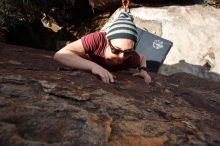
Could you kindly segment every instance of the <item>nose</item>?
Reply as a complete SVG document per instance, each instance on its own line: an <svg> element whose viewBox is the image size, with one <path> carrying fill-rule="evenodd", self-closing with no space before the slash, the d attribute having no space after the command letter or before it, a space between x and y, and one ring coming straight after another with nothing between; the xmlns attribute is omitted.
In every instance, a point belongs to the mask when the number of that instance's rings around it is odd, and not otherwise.
<svg viewBox="0 0 220 146"><path fill-rule="evenodd" d="M124 53L123 52L118 55L120 59L121 58L124 58Z"/></svg>

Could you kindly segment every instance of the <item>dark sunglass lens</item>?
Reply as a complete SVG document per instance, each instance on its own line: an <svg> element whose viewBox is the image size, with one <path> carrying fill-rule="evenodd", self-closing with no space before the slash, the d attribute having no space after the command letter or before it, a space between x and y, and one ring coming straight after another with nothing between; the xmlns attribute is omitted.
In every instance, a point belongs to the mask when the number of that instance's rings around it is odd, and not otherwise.
<svg viewBox="0 0 220 146"><path fill-rule="evenodd" d="M114 54L119 54L118 50L114 48L111 46L111 52Z"/></svg>
<svg viewBox="0 0 220 146"><path fill-rule="evenodd" d="M114 48L114 46L110 43L111 52L114 54L116 54L116 55L120 53L120 50Z"/></svg>
<svg viewBox="0 0 220 146"><path fill-rule="evenodd" d="M125 56L133 55L132 54L134 51L134 49L132 49L124 50L124 51L119 49L113 48L115 47L111 44L110 40L109 42L110 48L112 53L117 55L121 53L124 53Z"/></svg>
<svg viewBox="0 0 220 146"><path fill-rule="evenodd" d="M121 50L115 49L114 50L115 54L120 54L121 52Z"/></svg>

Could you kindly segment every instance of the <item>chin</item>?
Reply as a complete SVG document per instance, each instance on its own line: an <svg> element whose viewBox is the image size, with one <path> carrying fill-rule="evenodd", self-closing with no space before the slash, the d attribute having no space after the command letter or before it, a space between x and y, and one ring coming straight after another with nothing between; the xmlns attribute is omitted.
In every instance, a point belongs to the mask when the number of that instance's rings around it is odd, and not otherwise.
<svg viewBox="0 0 220 146"><path fill-rule="evenodd" d="M117 60L116 63L119 64L123 63L124 60Z"/></svg>
<svg viewBox="0 0 220 146"><path fill-rule="evenodd" d="M108 60L107 63L111 65L117 65L123 63L124 60Z"/></svg>
<svg viewBox="0 0 220 146"><path fill-rule="evenodd" d="M112 62L115 64L120 64L124 62L124 60L116 60Z"/></svg>

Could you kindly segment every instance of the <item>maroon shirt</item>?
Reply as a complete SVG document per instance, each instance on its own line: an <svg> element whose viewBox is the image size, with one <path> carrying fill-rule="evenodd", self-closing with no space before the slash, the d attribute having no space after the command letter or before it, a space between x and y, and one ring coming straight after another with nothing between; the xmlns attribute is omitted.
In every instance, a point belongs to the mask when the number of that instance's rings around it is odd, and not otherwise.
<svg viewBox="0 0 220 146"><path fill-rule="evenodd" d="M105 56L104 54L106 49L108 45L108 42L106 36L106 32L95 32L84 36L81 38L82 44L84 48L86 54L88 54L92 61L93 61L107 69L112 70L119 70L131 68L136 68L140 66L140 57L135 51L132 56L125 60L123 63L115 65L109 65L105 63Z"/></svg>

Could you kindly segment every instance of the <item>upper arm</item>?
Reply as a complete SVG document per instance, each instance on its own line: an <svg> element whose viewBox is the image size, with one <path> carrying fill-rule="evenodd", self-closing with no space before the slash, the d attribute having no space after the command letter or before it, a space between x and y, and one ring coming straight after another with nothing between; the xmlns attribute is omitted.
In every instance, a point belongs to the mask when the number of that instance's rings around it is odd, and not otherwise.
<svg viewBox="0 0 220 146"><path fill-rule="evenodd" d="M84 48L82 44L81 39L78 40L73 42L67 45L56 53L73 53L83 57L87 55L86 54Z"/></svg>
<svg viewBox="0 0 220 146"><path fill-rule="evenodd" d="M105 38L102 33L98 32L95 32L84 36L80 39L69 44L63 48L59 51L58 50L58 54L69 53L73 53L85 58L88 58L88 54L93 53L99 48L100 48L100 45L104 44L99 42L103 42L103 38L104 40Z"/></svg>

